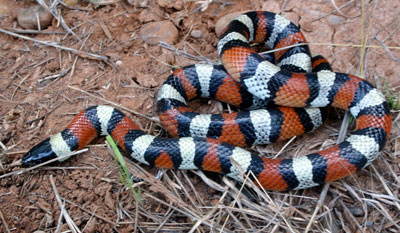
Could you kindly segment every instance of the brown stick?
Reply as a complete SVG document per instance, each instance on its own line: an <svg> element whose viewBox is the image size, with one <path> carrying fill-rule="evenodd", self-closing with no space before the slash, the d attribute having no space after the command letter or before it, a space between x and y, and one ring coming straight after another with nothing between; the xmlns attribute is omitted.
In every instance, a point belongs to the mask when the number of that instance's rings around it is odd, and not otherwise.
<svg viewBox="0 0 400 233"><path fill-rule="evenodd" d="M48 46L53 47L71 52L80 56L84 58L86 58L104 61L106 62L110 62L108 58L100 55L87 52L83 52L75 49L59 45L54 44L50 42L38 40L31 38L27 36L17 34L0 28L0 32L16 37L27 40L42 44Z"/></svg>

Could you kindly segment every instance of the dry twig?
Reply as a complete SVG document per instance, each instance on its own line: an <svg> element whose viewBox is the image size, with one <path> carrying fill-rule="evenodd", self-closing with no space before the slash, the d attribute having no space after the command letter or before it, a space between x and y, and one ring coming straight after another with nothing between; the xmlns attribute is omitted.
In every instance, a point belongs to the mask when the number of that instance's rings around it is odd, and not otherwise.
<svg viewBox="0 0 400 233"><path fill-rule="evenodd" d="M20 35L6 30L0 28L0 32L19 38L26 40L32 41L37 43L56 48L71 52L85 58L100 60L105 62L109 62L110 61L107 57L100 55L87 52L83 52L75 49L59 45L56 44L52 42L43 41L31 38L27 36Z"/></svg>
<svg viewBox="0 0 400 233"><path fill-rule="evenodd" d="M49 176L49 177L51 184L54 193L58 204L61 210L61 216L62 214L70 230L74 233L81 233L80 229L78 228L65 208L65 206L61 199L62 199L59 194L55 184L55 182L52 175Z"/></svg>

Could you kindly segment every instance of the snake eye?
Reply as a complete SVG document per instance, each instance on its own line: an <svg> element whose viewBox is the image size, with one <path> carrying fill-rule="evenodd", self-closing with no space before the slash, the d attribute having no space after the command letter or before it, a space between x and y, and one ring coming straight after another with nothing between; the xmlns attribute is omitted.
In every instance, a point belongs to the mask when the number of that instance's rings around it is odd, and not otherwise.
<svg viewBox="0 0 400 233"><path fill-rule="evenodd" d="M22 165L25 167L31 167L33 166L49 160L58 157L52 149L52 148L48 138L39 144L35 146L28 152L23 156L22 161Z"/></svg>

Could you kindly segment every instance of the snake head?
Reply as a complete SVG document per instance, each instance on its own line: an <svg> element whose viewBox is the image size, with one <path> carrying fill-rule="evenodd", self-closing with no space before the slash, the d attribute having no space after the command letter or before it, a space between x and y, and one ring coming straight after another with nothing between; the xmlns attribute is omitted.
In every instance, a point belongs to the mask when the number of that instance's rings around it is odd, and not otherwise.
<svg viewBox="0 0 400 233"><path fill-rule="evenodd" d="M25 167L31 167L57 157L57 156L53 150L50 143L50 139L48 138L32 148L32 149L23 156L22 161L22 165Z"/></svg>

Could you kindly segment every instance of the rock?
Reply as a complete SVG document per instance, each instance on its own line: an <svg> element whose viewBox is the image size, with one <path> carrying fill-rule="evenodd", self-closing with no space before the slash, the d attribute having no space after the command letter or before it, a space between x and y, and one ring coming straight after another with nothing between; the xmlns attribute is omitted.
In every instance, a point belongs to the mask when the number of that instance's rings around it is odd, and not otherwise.
<svg viewBox="0 0 400 233"><path fill-rule="evenodd" d="M300 26L301 28L302 29L307 32L312 32L313 30L313 26L311 22L307 20L304 20Z"/></svg>
<svg viewBox="0 0 400 233"><path fill-rule="evenodd" d="M50 24L53 18L51 14L44 8L38 5L34 6L32 6L28 8L23 9L18 13L18 17L17 19L20 26L26 29L38 29L38 22L37 17L39 17L40 28L43 29L47 28Z"/></svg>
<svg viewBox="0 0 400 233"><path fill-rule="evenodd" d="M203 37L203 34L201 30L194 30L190 33L191 37L195 38L199 38Z"/></svg>
<svg viewBox="0 0 400 233"><path fill-rule="evenodd" d="M223 33L223 31L228 24L235 18L241 14L248 11L239 11L241 12L236 12L228 14L224 16L219 19L218 20L215 25L215 31L218 37Z"/></svg>
<svg viewBox="0 0 400 233"><path fill-rule="evenodd" d="M323 16L323 13L321 11L317 10L307 10L303 9L304 12L302 13L312 15L314 17L319 17Z"/></svg>
<svg viewBox="0 0 400 233"><path fill-rule="evenodd" d="M139 14L139 18L138 18L141 23L146 23L156 21L162 20L161 16L155 12L154 11L153 9L145 9Z"/></svg>
<svg viewBox="0 0 400 233"><path fill-rule="evenodd" d="M157 0L157 2L160 7L167 8L173 8L177 10L182 10L184 6L184 2L181 0Z"/></svg>
<svg viewBox="0 0 400 233"><path fill-rule="evenodd" d="M329 15L328 17L327 15L327 19L329 23L329 24L333 25L337 25L343 23L346 19L344 17L335 15Z"/></svg>
<svg viewBox="0 0 400 233"><path fill-rule="evenodd" d="M78 0L64 0L64 3L71 7L77 4L78 2Z"/></svg>
<svg viewBox="0 0 400 233"><path fill-rule="evenodd" d="M166 20L166 21L153 22L149 23L146 24L142 26L138 33L142 38L145 42L151 45L157 45L161 41L167 42L169 44L173 44L177 41L178 37L178 31L177 29L172 22Z"/></svg>

